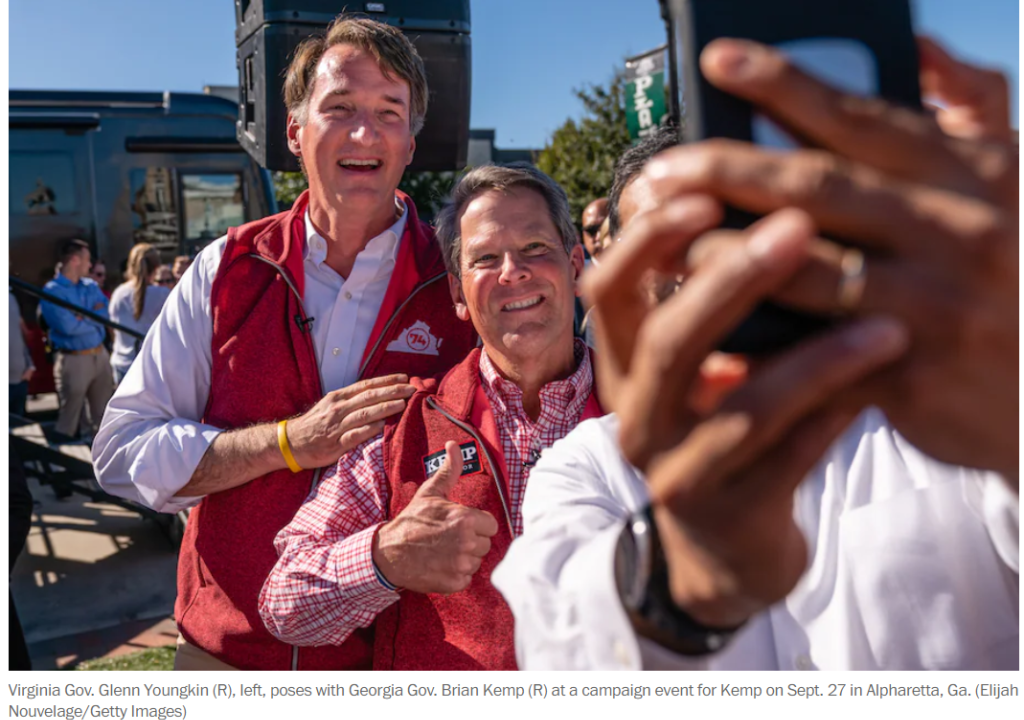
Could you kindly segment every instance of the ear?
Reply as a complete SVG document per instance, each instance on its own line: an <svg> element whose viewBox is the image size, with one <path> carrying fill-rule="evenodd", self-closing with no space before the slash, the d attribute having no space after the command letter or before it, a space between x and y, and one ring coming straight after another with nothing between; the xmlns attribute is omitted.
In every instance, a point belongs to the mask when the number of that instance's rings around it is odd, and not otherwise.
<svg viewBox="0 0 1024 720"><path fill-rule="evenodd" d="M288 147L291 152L297 157L301 157L301 135L302 127L294 117L292 113L288 113L286 131Z"/></svg>
<svg viewBox="0 0 1024 720"><path fill-rule="evenodd" d="M576 297L581 297L580 281L584 268L584 252L581 244L576 244L570 253L570 261L573 272L574 293Z"/></svg>
<svg viewBox="0 0 1024 720"><path fill-rule="evenodd" d="M470 322L471 319L467 305L463 294L460 280L449 272L448 278L450 293L456 312L458 318L465 322Z"/></svg>
<svg viewBox="0 0 1024 720"><path fill-rule="evenodd" d="M414 136L410 136L410 143L406 166L408 166L413 160L416 147L416 140Z"/></svg>

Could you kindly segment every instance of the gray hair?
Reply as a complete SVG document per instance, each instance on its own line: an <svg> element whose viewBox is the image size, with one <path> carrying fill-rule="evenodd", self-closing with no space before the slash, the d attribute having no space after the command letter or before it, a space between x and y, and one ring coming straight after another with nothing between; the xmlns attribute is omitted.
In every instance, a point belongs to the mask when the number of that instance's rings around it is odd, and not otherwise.
<svg viewBox="0 0 1024 720"><path fill-rule="evenodd" d="M461 261L461 236L459 215L468 203L478 195L489 190L507 192L514 188L523 187L537 191L544 199L548 207L552 221L559 233L564 248L569 255L579 241L565 192L553 179L528 163L516 162L505 165L483 165L467 171L458 181L436 219L436 235L447 270L456 277L460 277Z"/></svg>

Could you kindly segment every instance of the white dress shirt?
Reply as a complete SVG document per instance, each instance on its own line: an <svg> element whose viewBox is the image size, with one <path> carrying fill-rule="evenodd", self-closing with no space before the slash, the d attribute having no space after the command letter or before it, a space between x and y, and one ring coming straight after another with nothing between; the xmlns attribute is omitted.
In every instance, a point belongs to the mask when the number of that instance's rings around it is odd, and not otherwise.
<svg viewBox="0 0 1024 720"><path fill-rule="evenodd" d="M99 482L106 491L164 512L176 512L198 503L201 497L173 497L189 480L210 444L223 429L200 423L210 391L212 328L210 293L228 238L224 237L202 250L170 295L158 319L142 345L141 351L108 405L93 445L93 460ZM313 319L313 338L325 389L330 392L357 381L361 360L386 292L409 213L403 205L400 219L386 231L372 239L357 257L347 280L326 265L327 241L315 231L307 209L305 220L307 242L304 257L305 286L303 301L307 315Z"/></svg>
<svg viewBox="0 0 1024 720"><path fill-rule="evenodd" d="M794 515L809 544L809 566L802 580L785 600L751 619L722 652L700 659L681 657L636 636L621 604L613 576L613 552L626 516L649 502L644 478L619 454L615 416L587 421L546 452L533 470L524 503L525 530L491 577L514 611L518 663L522 669L1017 669L1019 627L1018 498L997 475L942 464L923 455L893 430L879 410L867 410L833 446L796 492Z"/></svg>

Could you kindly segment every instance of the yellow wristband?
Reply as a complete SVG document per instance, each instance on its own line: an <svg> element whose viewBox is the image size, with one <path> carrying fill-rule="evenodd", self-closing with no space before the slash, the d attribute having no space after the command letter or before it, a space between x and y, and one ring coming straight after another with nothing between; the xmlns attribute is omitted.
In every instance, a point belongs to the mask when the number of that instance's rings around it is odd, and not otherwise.
<svg viewBox="0 0 1024 720"><path fill-rule="evenodd" d="M279 447L289 469L294 473L300 473L303 469L296 461L291 450L288 440L286 426L288 420L281 420L278 424L278 441Z"/></svg>

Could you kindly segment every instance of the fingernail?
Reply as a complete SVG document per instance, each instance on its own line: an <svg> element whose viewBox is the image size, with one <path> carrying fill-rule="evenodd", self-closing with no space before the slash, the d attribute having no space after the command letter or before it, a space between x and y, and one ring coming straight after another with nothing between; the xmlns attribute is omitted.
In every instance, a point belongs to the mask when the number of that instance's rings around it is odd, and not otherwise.
<svg viewBox="0 0 1024 720"><path fill-rule="evenodd" d="M785 210L780 212L767 223L756 230L747 245L748 252L755 259L771 262L780 262L797 255L803 254L813 232L813 225L806 217Z"/></svg>
<svg viewBox="0 0 1024 720"><path fill-rule="evenodd" d="M846 335L846 341L852 350L869 350L884 355L896 355L907 347L909 338L906 327L900 322L892 318L873 318L864 321L851 328Z"/></svg>
<svg viewBox="0 0 1024 720"><path fill-rule="evenodd" d="M750 49L747 45L737 42L724 42L713 49L713 55L709 58L714 69L723 79L736 81L744 79L753 67Z"/></svg>

